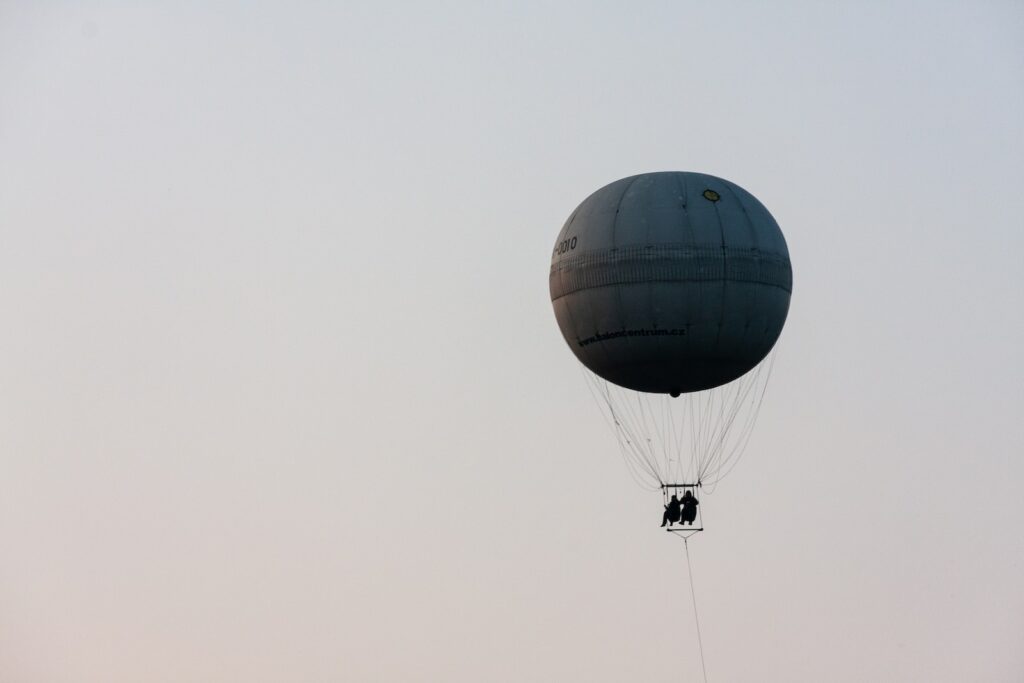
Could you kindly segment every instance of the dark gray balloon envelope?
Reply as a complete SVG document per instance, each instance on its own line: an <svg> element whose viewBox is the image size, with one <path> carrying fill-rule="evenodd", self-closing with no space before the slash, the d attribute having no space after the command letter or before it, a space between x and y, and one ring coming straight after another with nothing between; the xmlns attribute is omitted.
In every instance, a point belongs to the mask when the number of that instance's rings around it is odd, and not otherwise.
<svg viewBox="0 0 1024 683"><path fill-rule="evenodd" d="M776 221L758 200L738 185L714 176L689 172L656 172L624 178L599 189L583 201L567 220L556 241L549 278L551 296L559 328L576 357L595 374L622 387L645 392L677 394L705 390L733 381L755 367L771 351L786 321L792 288L792 271L786 241Z"/></svg>

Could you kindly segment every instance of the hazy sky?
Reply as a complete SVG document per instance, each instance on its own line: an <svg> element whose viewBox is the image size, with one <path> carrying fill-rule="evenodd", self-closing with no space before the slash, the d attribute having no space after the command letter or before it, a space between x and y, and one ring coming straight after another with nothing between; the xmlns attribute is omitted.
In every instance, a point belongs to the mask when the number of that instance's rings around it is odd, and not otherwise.
<svg viewBox="0 0 1024 683"><path fill-rule="evenodd" d="M1016 2L704 3L672 1L606 3L0 3L0 681L15 683L531 682L696 680L700 673L682 544L659 531L660 499L633 484L554 320L546 287L551 247L565 218L590 191L623 176L654 170L699 170L737 181L770 208L787 236L794 268L793 303L759 426L743 461L702 507L709 530L690 543L710 681L1018 681L1024 679L1024 145L1024 6Z"/></svg>

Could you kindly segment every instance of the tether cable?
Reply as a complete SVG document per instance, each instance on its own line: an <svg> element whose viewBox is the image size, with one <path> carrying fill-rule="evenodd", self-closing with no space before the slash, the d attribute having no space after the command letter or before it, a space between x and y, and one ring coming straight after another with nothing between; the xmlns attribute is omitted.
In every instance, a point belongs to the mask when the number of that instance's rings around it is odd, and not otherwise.
<svg viewBox="0 0 1024 683"><path fill-rule="evenodd" d="M690 583L691 595L693 604L699 651L704 683L707 683L707 677L702 642L694 585L692 567L688 550L688 539L684 537L684 546L686 554L688 574Z"/></svg>

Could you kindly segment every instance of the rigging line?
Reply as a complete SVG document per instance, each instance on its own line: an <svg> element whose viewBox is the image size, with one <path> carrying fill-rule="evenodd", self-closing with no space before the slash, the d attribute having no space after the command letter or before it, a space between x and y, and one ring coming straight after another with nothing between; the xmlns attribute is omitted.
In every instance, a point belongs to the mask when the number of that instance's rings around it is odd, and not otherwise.
<svg viewBox="0 0 1024 683"><path fill-rule="evenodd" d="M688 394L685 398L684 410L682 411L681 430L681 446L686 448L688 458L687 465L687 471L688 479L694 479L697 471L698 454L696 438L696 433L699 427L695 411L695 407L697 399L693 394Z"/></svg>
<svg viewBox="0 0 1024 683"><path fill-rule="evenodd" d="M730 383L714 391L712 416L713 416L709 438L711 442L716 441L723 428L723 422L725 414L732 401L731 397L735 388L734 383Z"/></svg>
<svg viewBox="0 0 1024 683"><path fill-rule="evenodd" d="M714 469L710 474L712 479L720 479L727 475L740 460L753 433L755 421L749 417L742 427L737 431L728 448L728 452L722 455L719 459ZM725 470L724 474L721 470Z"/></svg>
<svg viewBox="0 0 1024 683"><path fill-rule="evenodd" d="M640 440L626 421L616 420L621 434L629 446L622 449L622 455L635 479L640 477L642 471L645 475L646 483L642 484L643 489L654 490L658 487L650 483L653 481L660 485L661 481L658 473L650 464L640 444ZM609 398L609 405L614 406L615 398Z"/></svg>
<svg viewBox="0 0 1024 683"><path fill-rule="evenodd" d="M611 384L603 380L594 380L601 383L605 397L610 409L617 417L616 423L626 436L630 446L629 456L632 465L646 472L653 481L660 485L662 481L662 475L646 447L644 435L640 429L636 415L632 408L631 402L621 390L613 390Z"/></svg>
<svg viewBox="0 0 1024 683"><path fill-rule="evenodd" d="M724 397L711 449L711 453L705 467L705 471L716 471L721 468L722 457L728 446L733 424L739 415L754 384L756 376L748 381L746 378L738 380L735 392L731 399Z"/></svg>
<svg viewBox="0 0 1024 683"><path fill-rule="evenodd" d="M686 478L692 469L692 450L688 447L687 440L688 435L687 416L689 397L672 399L674 412L673 419L676 434L674 447L677 454L681 476Z"/></svg>
<svg viewBox="0 0 1024 683"><path fill-rule="evenodd" d="M653 426L657 449L657 456L662 464L662 469L669 480L673 479L673 471L675 467L675 460L669 450L668 432L666 430L668 423L665 418L665 403L658 394L645 394L645 398L651 418L651 422Z"/></svg>
<svg viewBox="0 0 1024 683"><path fill-rule="evenodd" d="M716 388L709 391L708 400L708 411L705 417L706 427L702 441L702 456L700 465L699 476L702 477L712 461L713 462L716 456L715 442L719 433L727 395L731 387Z"/></svg>
<svg viewBox="0 0 1024 683"><path fill-rule="evenodd" d="M596 404L602 417L609 428L618 438L619 432L613 424L615 416L613 411L606 411L598 395L592 379L588 375L581 363L580 369L583 374L587 384L588 390Z"/></svg>
<svg viewBox="0 0 1024 683"><path fill-rule="evenodd" d="M746 408L744 417L741 421L741 427L733 431L732 438L722 444L723 454L714 470L715 476L723 469L731 470L735 463L742 455L751 436L758 417L770 377L774 355L766 363L759 365L755 375L748 386L744 388L742 400L737 406L737 418L741 409Z"/></svg>
<svg viewBox="0 0 1024 683"><path fill-rule="evenodd" d="M704 480L710 484L709 493L713 492L718 483L726 476L728 475L739 460L753 431L752 426L748 429L746 424L744 430L739 433L739 438L730 438L731 444L728 455L719 458L715 463L714 467L705 476Z"/></svg>
<svg viewBox="0 0 1024 683"><path fill-rule="evenodd" d="M654 400L658 407L660 416L659 427L661 443L660 442L663 460L666 466L666 471L670 473L671 478L675 479L675 474L678 467L677 456L678 454L672 450L672 431L671 416L668 403L664 400L664 396L657 396Z"/></svg>
<svg viewBox="0 0 1024 683"><path fill-rule="evenodd" d="M768 369L763 373L763 378L759 385L758 390L753 394L745 423L735 439L728 455L720 461L709 479L715 485L729 474L742 458L753 433L767 389L774 363L774 352L766 364Z"/></svg>
<svg viewBox="0 0 1024 683"><path fill-rule="evenodd" d="M723 421L719 424L719 431L716 438L716 452L720 454L724 447L732 428L733 423L740 413L751 388L756 378L756 372L753 377L744 377L737 382L733 392L723 400L722 412L720 417Z"/></svg>
<svg viewBox="0 0 1024 683"><path fill-rule="evenodd" d="M641 471L636 462L636 457L633 453L632 443L623 433L621 429L612 428L619 447L620 456L630 476L641 488L648 489L652 488L649 477L651 473Z"/></svg>
<svg viewBox="0 0 1024 683"><path fill-rule="evenodd" d="M703 458L703 433L705 425L704 422L704 406L708 397L702 394L697 394L694 399L693 424L693 444L694 464L698 472Z"/></svg>
<svg viewBox="0 0 1024 683"><path fill-rule="evenodd" d="M729 474L742 457L751 438L767 390L768 382L771 376L775 358L774 352L770 359L760 391L756 396L756 402L752 407L748 425L741 434L741 440L737 442L727 459L720 467L731 462L725 472L718 476L714 483L716 483Z"/></svg>
<svg viewBox="0 0 1024 683"><path fill-rule="evenodd" d="M704 428L702 435L702 464L711 454L711 446L713 435L713 430L715 423L714 416L715 416L720 392L712 390L708 393L702 420Z"/></svg>
<svg viewBox="0 0 1024 683"><path fill-rule="evenodd" d="M701 478L708 466L708 462L714 458L713 442L718 429L717 425L720 420L716 418L721 411L723 389L714 388L706 392L705 399L702 403L703 409L700 419L701 423L700 446L697 477Z"/></svg>
<svg viewBox="0 0 1024 683"><path fill-rule="evenodd" d="M728 384L708 390L698 403L699 427L697 433L698 448L696 453L697 479L703 480L707 474L717 471L723 454L730 447L734 423L743 411L745 401L756 381L757 371Z"/></svg>
<svg viewBox="0 0 1024 683"><path fill-rule="evenodd" d="M664 400L664 396L658 396L652 399L658 406L660 414L659 426L662 457L668 471L674 476L677 470L676 453L672 451L670 431L671 425L671 414L669 408L669 404Z"/></svg>
<svg viewBox="0 0 1024 683"><path fill-rule="evenodd" d="M699 450L698 433L700 426L699 416L697 409L701 397L692 395L688 397L688 411L690 423L689 433L691 461L691 470L697 471L699 464Z"/></svg>
<svg viewBox="0 0 1024 683"><path fill-rule="evenodd" d="M685 401L677 411L678 415L674 422L677 426L677 433L675 447L680 459L680 467L683 471L684 476L689 474L692 469L692 451L688 449L684 451L684 442L688 436L687 410L689 399L688 397L681 400Z"/></svg>
<svg viewBox="0 0 1024 683"><path fill-rule="evenodd" d="M628 450L632 451L636 447L632 444L636 436L632 431L628 422L628 416L623 415L616 405L616 401L609 391L607 384L596 378L587 376L593 391L600 395L604 402L599 404L603 410L606 409L615 426L614 430L618 438L625 439L625 443L629 446Z"/></svg>
<svg viewBox="0 0 1024 683"><path fill-rule="evenodd" d="M673 438L673 449L678 461L681 473L685 473L684 455L682 449L682 439L684 434L685 420L685 403L683 403L684 409L675 409L677 404L673 403L679 398L674 399L670 399L667 404L669 407ZM678 414L678 425L677 422L677 412ZM684 397L683 401L687 400Z"/></svg>
<svg viewBox="0 0 1024 683"><path fill-rule="evenodd" d="M704 683L707 683L707 677L699 619L696 600L691 562L688 547L688 537L684 537L683 540L687 562L687 566L691 592L691 596L694 609L694 613L697 636Z"/></svg>
<svg viewBox="0 0 1024 683"><path fill-rule="evenodd" d="M656 423L653 415L648 416L650 409L642 393L638 391L635 394L638 408L641 419L641 428L646 440L647 448L649 454L652 462L657 463L657 454L655 445L652 441L652 436L656 436Z"/></svg>
<svg viewBox="0 0 1024 683"><path fill-rule="evenodd" d="M737 449L741 447L749 437L748 431L752 430L753 422L756 418L756 411L759 406L758 397L762 392L755 391L759 384L763 390L765 384L760 381L763 373L760 365L754 372L738 381L732 401L714 447L714 457L708 461L706 471L714 477L737 453ZM741 414L744 415L739 428L733 429L734 424ZM748 407L748 399L751 399ZM724 417L727 411L723 411Z"/></svg>
<svg viewBox="0 0 1024 683"><path fill-rule="evenodd" d="M682 463L682 455L675 446L675 433L676 433L673 407L671 398L662 395L658 399L662 408L662 418L663 450L666 455L666 460L669 464L672 472L672 478L678 481L681 473Z"/></svg>
<svg viewBox="0 0 1024 683"><path fill-rule="evenodd" d="M639 429L644 439L645 448L649 458L652 463L657 463L657 456L654 445L652 441L652 436L654 433L648 422L648 418L647 411L648 407L643 400L643 395L639 392L634 392L635 396L638 413L640 417Z"/></svg>
<svg viewBox="0 0 1024 683"><path fill-rule="evenodd" d="M614 434L618 443L621 453L625 448L624 443L623 445L621 432L612 424L616 422L614 412L610 410L606 412L606 408L602 403L598 396L593 382L582 364L581 363L580 368L586 382L588 390L609 430Z"/></svg>
<svg viewBox="0 0 1024 683"><path fill-rule="evenodd" d="M630 447L628 455L634 467L646 471L653 480L658 481L659 477L656 469L652 467L645 451L642 434L638 433L635 424L628 412L621 409L623 403L609 391L607 397L609 405L617 416L617 424L626 437Z"/></svg>
<svg viewBox="0 0 1024 683"><path fill-rule="evenodd" d="M613 390L611 384L605 380L594 380L599 382L604 396L608 404L616 414L620 425L633 441L633 449L638 458L646 459L642 452L643 448L643 436L636 413L630 401L624 397L620 391Z"/></svg>
<svg viewBox="0 0 1024 683"><path fill-rule="evenodd" d="M581 365L581 371L584 375L589 390L606 424L614 435L619 447L620 454L632 479L642 488L646 490L655 490L649 480L645 480L638 471L633 457L630 452L631 448L628 437L624 434L622 429L617 427L619 423L610 399L606 395L604 405L599 397L600 387L597 382Z"/></svg>
<svg viewBox="0 0 1024 683"><path fill-rule="evenodd" d="M632 409L634 396L636 400L636 410L633 414L635 421L635 427L640 438L638 442L642 445L643 456L648 468L655 473L657 479L662 480L666 475L658 458L656 447L652 440L652 436L656 436L656 421L653 426L648 423L648 413L650 413L650 407L645 401L645 397L641 392L631 391L620 391L623 403Z"/></svg>
<svg viewBox="0 0 1024 683"><path fill-rule="evenodd" d="M635 449L630 448L624 450L622 454L626 465L633 479L645 490L653 491L660 488L661 481L656 472L652 472L646 465L641 457L637 456Z"/></svg>

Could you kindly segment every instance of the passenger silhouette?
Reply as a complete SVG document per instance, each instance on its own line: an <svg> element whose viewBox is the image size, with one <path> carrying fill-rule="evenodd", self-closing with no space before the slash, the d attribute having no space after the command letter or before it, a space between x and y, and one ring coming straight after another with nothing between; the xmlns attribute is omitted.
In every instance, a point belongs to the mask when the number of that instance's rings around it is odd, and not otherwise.
<svg viewBox="0 0 1024 683"><path fill-rule="evenodd" d="M670 501L665 507L665 511L663 517L662 527L666 526L666 524L673 524L679 522L681 514L681 503L677 496L673 494Z"/></svg>
<svg viewBox="0 0 1024 683"><path fill-rule="evenodd" d="M697 508L699 502L688 489L684 494L681 503L682 509L680 514L681 522L692 525L695 520L697 512Z"/></svg>

